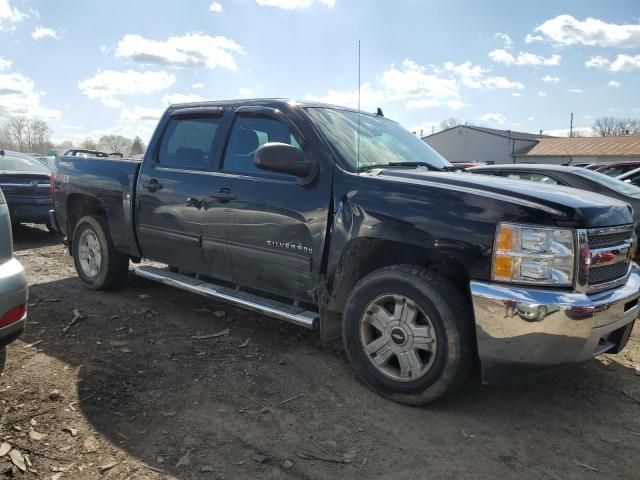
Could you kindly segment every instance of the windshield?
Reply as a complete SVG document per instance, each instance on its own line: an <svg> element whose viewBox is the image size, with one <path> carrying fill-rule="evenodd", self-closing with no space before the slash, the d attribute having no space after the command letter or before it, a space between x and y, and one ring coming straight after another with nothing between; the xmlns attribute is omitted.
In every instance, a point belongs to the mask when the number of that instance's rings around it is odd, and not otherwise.
<svg viewBox="0 0 640 480"><path fill-rule="evenodd" d="M340 156L352 171L360 171L380 166L424 166L437 170L447 169L452 166L449 162L414 135L396 123L385 118L349 111L327 108L312 107L305 110L319 127L322 133L332 145ZM358 130L360 133L358 142Z"/></svg>
<svg viewBox="0 0 640 480"><path fill-rule="evenodd" d="M618 193L630 196L640 197L640 188L629 184L615 178L610 177L604 174L585 169L582 169L575 172L577 174L601 184L610 189Z"/></svg>
<svg viewBox="0 0 640 480"><path fill-rule="evenodd" d="M27 155L23 155L5 152L5 155L0 156L0 170L10 171L41 173L47 174L49 173L49 169L36 159Z"/></svg>

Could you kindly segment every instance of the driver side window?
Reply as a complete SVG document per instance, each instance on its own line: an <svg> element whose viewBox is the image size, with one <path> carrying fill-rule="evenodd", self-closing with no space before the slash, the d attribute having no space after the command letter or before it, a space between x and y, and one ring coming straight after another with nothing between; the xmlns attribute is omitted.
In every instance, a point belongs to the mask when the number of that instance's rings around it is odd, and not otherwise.
<svg viewBox="0 0 640 480"><path fill-rule="evenodd" d="M285 143L300 148L291 131L287 125L275 119L255 117L240 117L236 118L233 128L228 141L222 167L222 171L251 174L266 174L273 176L294 178L293 176L284 174L275 174L259 169L254 162L254 152L262 145L269 142L276 142Z"/></svg>

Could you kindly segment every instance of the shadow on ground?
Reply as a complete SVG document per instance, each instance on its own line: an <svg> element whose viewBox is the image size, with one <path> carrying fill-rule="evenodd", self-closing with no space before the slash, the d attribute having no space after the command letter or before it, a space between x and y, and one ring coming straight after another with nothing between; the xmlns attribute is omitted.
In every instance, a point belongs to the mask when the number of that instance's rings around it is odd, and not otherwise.
<svg viewBox="0 0 640 480"><path fill-rule="evenodd" d="M280 477L326 479L338 478L496 478L587 478L607 471L617 478L634 478L640 465L639 416L640 383L633 369L626 367L619 357L607 357L552 374L544 381L511 388L483 388L476 378L454 396L424 409L405 407L380 398L353 378L339 345L321 345L312 332L130 276L128 287L121 292L95 292L85 289L75 276L32 285L30 319L24 342L39 342L39 353L24 360L24 368L36 370L49 356L61 360L56 375L78 371L68 388L78 389L79 407L92 428L137 459L180 478L245 478ZM72 320L75 308L85 317L64 334L62 328ZM41 239L39 232L32 238L17 237L21 250ZM51 387L65 388L64 378L51 378ZM637 333L630 345L638 362ZM201 340L194 337L219 333L217 337Z"/></svg>

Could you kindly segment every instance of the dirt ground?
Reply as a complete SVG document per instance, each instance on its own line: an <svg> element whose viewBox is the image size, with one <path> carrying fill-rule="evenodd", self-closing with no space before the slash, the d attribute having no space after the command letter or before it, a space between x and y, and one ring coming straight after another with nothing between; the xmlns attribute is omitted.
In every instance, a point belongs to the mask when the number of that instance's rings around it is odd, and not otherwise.
<svg viewBox="0 0 640 480"><path fill-rule="evenodd" d="M409 408L380 398L354 378L339 345L321 345L313 334L303 329L130 276L127 288L118 292L94 292L82 287L64 247L42 229L23 227L15 232L16 254L29 273L31 286L27 334L8 348L7 363L0 379L0 443L8 442L26 461L26 474L11 466L8 453L0 458L0 478L85 479L253 479L257 478L364 479L516 478L521 479L640 479L640 335L638 327L626 350L552 375L546 380L510 388L481 387L477 378L455 396L425 408ZM64 331L78 313L82 318ZM220 334L203 340L193 337Z"/></svg>

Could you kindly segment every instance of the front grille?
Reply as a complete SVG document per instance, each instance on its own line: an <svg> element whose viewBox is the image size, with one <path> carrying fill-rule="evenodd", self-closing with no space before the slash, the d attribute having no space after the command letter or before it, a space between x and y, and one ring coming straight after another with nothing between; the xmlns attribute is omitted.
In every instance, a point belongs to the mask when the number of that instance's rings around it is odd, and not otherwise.
<svg viewBox="0 0 640 480"><path fill-rule="evenodd" d="M594 229L587 231L588 247L594 262L589 266L585 265L587 283L588 289L606 288L605 286L609 284L615 284L618 280L622 281L628 275L631 259L628 257L618 257L615 263L601 264L597 264L594 256L597 250L598 258L609 253L619 255L620 249L633 245L637 241L633 227L629 224L628 226L599 229Z"/></svg>
<svg viewBox="0 0 640 480"><path fill-rule="evenodd" d="M629 267L629 263L627 262L620 263L596 267L591 267L589 270L588 279L589 285L594 286L614 281L623 277L627 274Z"/></svg>
<svg viewBox="0 0 640 480"><path fill-rule="evenodd" d="M589 244L590 249L602 248L620 245L626 241L631 237L631 231L623 231L619 232L598 234L589 234L588 238Z"/></svg>

